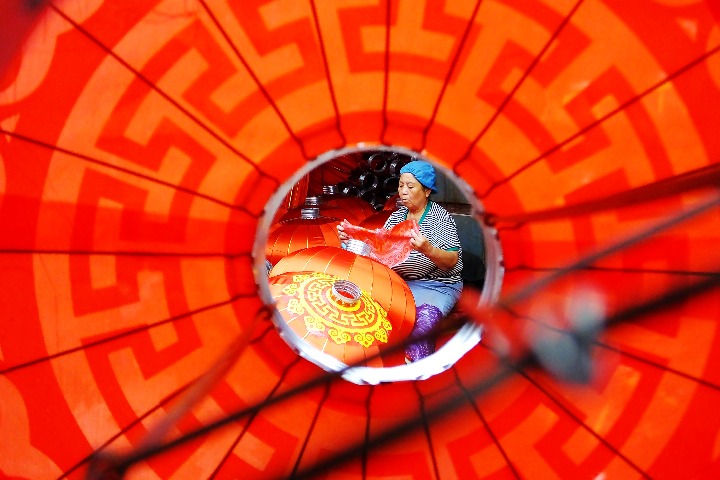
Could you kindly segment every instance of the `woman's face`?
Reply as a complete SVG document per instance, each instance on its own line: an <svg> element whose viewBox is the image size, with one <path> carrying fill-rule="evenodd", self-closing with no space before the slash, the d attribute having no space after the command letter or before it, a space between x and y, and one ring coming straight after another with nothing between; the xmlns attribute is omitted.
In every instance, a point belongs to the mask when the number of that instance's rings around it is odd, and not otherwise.
<svg viewBox="0 0 720 480"><path fill-rule="evenodd" d="M421 209L424 209L427 204L430 193L430 190L425 188L411 173L402 173L399 178L398 194L404 206L406 206L411 212L415 212Z"/></svg>

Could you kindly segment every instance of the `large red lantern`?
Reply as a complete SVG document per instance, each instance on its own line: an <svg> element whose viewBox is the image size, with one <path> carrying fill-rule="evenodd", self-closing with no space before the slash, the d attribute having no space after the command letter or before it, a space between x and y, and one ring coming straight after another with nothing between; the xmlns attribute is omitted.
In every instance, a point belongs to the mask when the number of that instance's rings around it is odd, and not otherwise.
<svg viewBox="0 0 720 480"><path fill-rule="evenodd" d="M371 368L354 368L342 375L354 383L371 384L427 378L445 370L478 343L483 329L474 324L468 324L438 339L436 353L417 362L405 365L404 348L395 347L396 342L407 341L415 322L415 302L407 283L390 268L370 257L372 248L360 240L352 239L346 242L346 248L326 247L315 247L297 251L280 260L269 273L271 284L275 276L301 273L318 272L351 282L367 293L385 309L392 324L392 334L390 343L378 342L377 346L381 354L382 364L375 363ZM282 327L281 334L294 349L310 360L330 371L339 371L345 368L345 364L331 361L316 354L316 347L307 348L310 344L303 341L298 342L297 337L284 335ZM276 323L282 326L286 321L286 317L281 316ZM296 330L295 335L305 336L306 332ZM398 251L387 256L397 258ZM271 293L277 290L270 286Z"/></svg>
<svg viewBox="0 0 720 480"><path fill-rule="evenodd" d="M393 326L394 338L404 338L411 332L415 319L415 306L412 293L404 280L390 268L366 256L368 250L361 243L350 241L350 250L330 246L309 248L295 252L281 259L270 271L270 277L286 273L303 272L321 272L353 283L365 292L388 312L388 317L398 321Z"/></svg>
<svg viewBox="0 0 720 480"><path fill-rule="evenodd" d="M343 369L345 365L364 366L373 368L400 366L404 365L404 350L400 344L408 338L415 321L415 303L409 287L393 270L368 256L369 246L360 241L349 240L346 248L328 247L315 247L295 252L279 261L269 273L270 292L282 318L281 324L288 324L296 336L283 335L286 341L312 361L329 370ZM369 378L382 378L383 374L357 374L365 381ZM323 356L328 355L343 363L338 365ZM317 350L304 348L309 346Z"/></svg>
<svg viewBox="0 0 720 480"><path fill-rule="evenodd" d="M323 187L323 193L322 198L325 203L330 206L339 208L346 212L360 222L376 212L371 204L358 196L346 195L339 191L336 185L327 185ZM347 220L352 221L349 217Z"/></svg>
<svg viewBox="0 0 720 480"><path fill-rule="evenodd" d="M397 309L388 311L366 291L362 290L354 283L322 272L288 272L269 277L270 291L276 303L276 307L285 322L301 340L347 365L377 367L391 365L394 359L403 357L391 354L381 359L381 351L404 340L397 328L405 324L405 311L401 316Z"/></svg>
<svg viewBox="0 0 720 480"><path fill-rule="evenodd" d="M371 230L384 227L385 223L390 216L398 207L402 205L397 194L388 200L381 211L376 212L360 222L359 226Z"/></svg>

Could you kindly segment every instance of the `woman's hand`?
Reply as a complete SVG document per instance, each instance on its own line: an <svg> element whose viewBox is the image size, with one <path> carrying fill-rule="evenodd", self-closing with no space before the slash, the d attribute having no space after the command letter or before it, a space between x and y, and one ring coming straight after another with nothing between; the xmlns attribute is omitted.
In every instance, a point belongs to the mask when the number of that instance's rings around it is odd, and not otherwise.
<svg viewBox="0 0 720 480"><path fill-rule="evenodd" d="M424 235L418 231L413 231L410 239L410 243L413 248L427 257L442 270L449 271L456 265L459 258L459 254L458 251L448 251L438 248L431 244L429 240Z"/></svg>
<svg viewBox="0 0 720 480"><path fill-rule="evenodd" d="M411 231L410 243L413 249L427 256L432 252L433 246L427 238L418 230L414 231Z"/></svg>
<svg viewBox="0 0 720 480"><path fill-rule="evenodd" d="M344 242L351 238L345 231L342 225L338 224L337 228L338 236L341 242Z"/></svg>

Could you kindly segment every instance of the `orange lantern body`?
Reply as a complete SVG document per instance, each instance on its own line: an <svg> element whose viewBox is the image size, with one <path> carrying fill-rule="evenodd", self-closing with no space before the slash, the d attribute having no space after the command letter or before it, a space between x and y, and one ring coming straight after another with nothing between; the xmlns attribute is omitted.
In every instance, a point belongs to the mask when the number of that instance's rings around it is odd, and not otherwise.
<svg viewBox="0 0 720 480"><path fill-rule="evenodd" d="M341 220L337 218L318 216L316 209L312 214L308 214L306 218L297 218L283 221L274 225L268 235L268 239L265 251L267 259L274 265L282 258L293 252L310 247L326 245L340 247L340 241L336 227Z"/></svg>
<svg viewBox="0 0 720 480"><path fill-rule="evenodd" d="M382 210L374 213L361 222L359 226L369 229L376 229L384 226L391 213L400 207L402 204L399 199L399 195L395 195L390 197Z"/></svg>
<svg viewBox="0 0 720 480"><path fill-rule="evenodd" d="M396 308L388 311L366 291L360 289L356 284L325 273L317 272L289 272L269 277L270 290L276 302L276 308L285 321L302 340L348 365L360 365L372 367L383 367L383 362L379 351L384 347L390 345L390 340L398 341L400 333L395 331L395 325L403 326L405 313Z"/></svg>
<svg viewBox="0 0 720 480"><path fill-rule="evenodd" d="M358 223L376 212L370 203L360 197L341 194L332 186L325 186L323 189L323 202L329 206L341 209L356 219ZM351 218L346 217L348 221L352 222Z"/></svg>
<svg viewBox="0 0 720 480"><path fill-rule="evenodd" d="M309 248L295 252L285 257L274 266L270 273L271 278L281 274L300 272L319 272L352 282L365 292L385 310L392 323L392 334L388 345L406 338L412 330L415 320L415 306L412 293L404 280L390 268L370 258L338 247L327 246Z"/></svg>

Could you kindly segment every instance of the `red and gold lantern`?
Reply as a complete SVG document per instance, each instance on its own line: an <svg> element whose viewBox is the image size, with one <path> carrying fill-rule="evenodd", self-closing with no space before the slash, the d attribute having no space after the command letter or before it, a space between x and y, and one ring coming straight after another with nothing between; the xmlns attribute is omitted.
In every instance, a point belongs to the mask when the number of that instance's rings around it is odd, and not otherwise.
<svg viewBox="0 0 720 480"><path fill-rule="evenodd" d="M391 336L396 342L400 333L395 331L395 325L403 325L403 318L392 317L398 315L397 309L388 311L366 291L361 289L355 283L321 272L288 272L269 278L270 291L276 302L277 310L293 331L303 340L321 351L334 357L348 365L360 365L374 367L385 366L379 352L384 347L390 345Z"/></svg>
<svg viewBox="0 0 720 480"><path fill-rule="evenodd" d="M274 282L273 278L280 275L302 272L317 272L329 275L340 280L346 280L356 285L383 309L387 312L387 318L392 325L387 343L380 342L376 345L381 350L388 346L407 338L412 330L415 320L415 305L412 293L404 280L390 268L362 254L368 252L363 247L362 242L349 241L349 250L336 247L314 247L294 252L280 260L270 272L270 284ZM402 352L384 357L385 367L396 358L402 360Z"/></svg>

